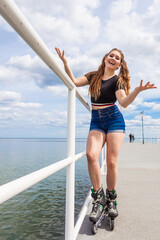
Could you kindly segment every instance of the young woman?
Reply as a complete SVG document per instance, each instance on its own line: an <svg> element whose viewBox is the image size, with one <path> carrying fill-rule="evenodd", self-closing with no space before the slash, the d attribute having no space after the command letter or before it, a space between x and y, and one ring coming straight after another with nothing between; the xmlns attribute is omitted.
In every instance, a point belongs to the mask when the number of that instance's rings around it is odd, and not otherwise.
<svg viewBox="0 0 160 240"><path fill-rule="evenodd" d="M117 99L121 106L125 108L134 101L134 100L139 93L144 90L156 88L154 85L148 82L143 86L143 80L141 80L140 85L134 89L131 93L129 93L130 83L129 71L122 51L116 48L113 49L103 57L102 62L97 71L90 72L76 79L68 65L63 49L62 53L59 48L54 48L62 61L66 72L70 78L77 87L83 86L89 84L89 90L91 97L92 111L92 115L87 143L87 156L89 173L93 188L92 191L93 203L93 207L89 218L91 222L96 222L99 218L106 203L106 199L110 202L109 207L109 214L112 218L118 216L116 197L117 199L117 194L115 190L117 179L117 162L121 146L124 140L125 128L125 123L122 115L115 103ZM107 144L107 157L106 155L107 163L107 182L106 197L105 196L103 188L101 186L101 175L99 161L101 151L105 143ZM119 75L115 75L115 71L120 68Z"/></svg>

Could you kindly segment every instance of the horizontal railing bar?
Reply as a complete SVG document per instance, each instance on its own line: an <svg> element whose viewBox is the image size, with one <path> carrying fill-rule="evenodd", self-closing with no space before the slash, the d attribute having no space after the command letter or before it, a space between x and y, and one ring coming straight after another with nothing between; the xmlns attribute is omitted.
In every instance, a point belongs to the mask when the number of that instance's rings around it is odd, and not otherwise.
<svg viewBox="0 0 160 240"><path fill-rule="evenodd" d="M29 174L24 176L5 184L0 186L0 204L19 194L20 193L36 184L53 174L69 165L70 164L74 161L76 161L86 155L86 152L82 152L72 157L69 157L58 162L48 166Z"/></svg>
<svg viewBox="0 0 160 240"><path fill-rule="evenodd" d="M53 71L64 83L70 90L74 88L76 88L76 95L77 97L86 108L90 111L90 107L86 100L84 98L80 93L74 84L65 72L66 71L62 70L56 62L56 60L53 55L47 47L40 37L33 28L26 18L22 13L13 0L0 0L0 12L3 17L28 44L39 56Z"/></svg>

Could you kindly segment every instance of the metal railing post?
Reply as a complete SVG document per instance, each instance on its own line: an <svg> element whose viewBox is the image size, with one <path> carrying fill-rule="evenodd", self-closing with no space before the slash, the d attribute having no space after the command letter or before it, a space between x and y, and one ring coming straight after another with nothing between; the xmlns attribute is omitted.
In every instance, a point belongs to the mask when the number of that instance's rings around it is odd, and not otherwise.
<svg viewBox="0 0 160 240"><path fill-rule="evenodd" d="M103 146L101 153L101 164L102 174L104 170L104 148Z"/></svg>
<svg viewBox="0 0 160 240"><path fill-rule="evenodd" d="M106 155L106 143L102 149L101 156L101 172L103 175L105 171L104 167L105 168L106 161L105 163Z"/></svg>
<svg viewBox="0 0 160 240"><path fill-rule="evenodd" d="M73 162L67 167L66 178L66 206L65 225L65 240L69 240L73 239L74 233L74 203L75 183L75 163ZM76 93L75 89L71 89L73 90L68 90L68 127L67 146L67 156L70 157L75 155L75 105Z"/></svg>

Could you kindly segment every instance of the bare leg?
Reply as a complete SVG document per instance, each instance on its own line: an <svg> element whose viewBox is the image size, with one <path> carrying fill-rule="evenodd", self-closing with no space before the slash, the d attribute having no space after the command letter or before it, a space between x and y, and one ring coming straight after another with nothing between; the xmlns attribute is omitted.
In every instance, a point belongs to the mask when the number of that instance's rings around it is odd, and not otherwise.
<svg viewBox="0 0 160 240"><path fill-rule="evenodd" d="M112 132L107 134L107 187L109 191L110 191L116 187L118 171L117 170L117 162L120 150L121 147L124 139L125 134L124 133Z"/></svg>
<svg viewBox="0 0 160 240"><path fill-rule="evenodd" d="M87 151L88 168L90 177L92 184L93 187L95 191L99 189L101 186L101 175L99 161L100 154L105 142L106 136L103 132L93 130L89 132L87 143L87 148L86 153Z"/></svg>

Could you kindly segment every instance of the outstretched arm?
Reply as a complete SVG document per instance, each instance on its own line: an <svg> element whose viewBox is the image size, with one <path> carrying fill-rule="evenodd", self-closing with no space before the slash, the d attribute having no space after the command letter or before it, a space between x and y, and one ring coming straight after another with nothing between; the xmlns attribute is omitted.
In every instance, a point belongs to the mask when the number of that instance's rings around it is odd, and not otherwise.
<svg viewBox="0 0 160 240"><path fill-rule="evenodd" d="M88 85L88 81L86 77L84 76L78 77L80 78L75 78L68 64L67 60L65 56L64 49L61 53L60 49L56 47L55 49L59 57L62 61L64 65L65 71L69 77L77 87Z"/></svg>
<svg viewBox="0 0 160 240"><path fill-rule="evenodd" d="M116 91L116 95L117 99L121 106L125 108L134 101L138 94L142 91L149 89L153 89L157 88L154 84L150 84L150 82L147 82L144 86L143 84L143 80L141 80L140 85L133 90L128 96L126 96L125 91L120 89L121 90Z"/></svg>

